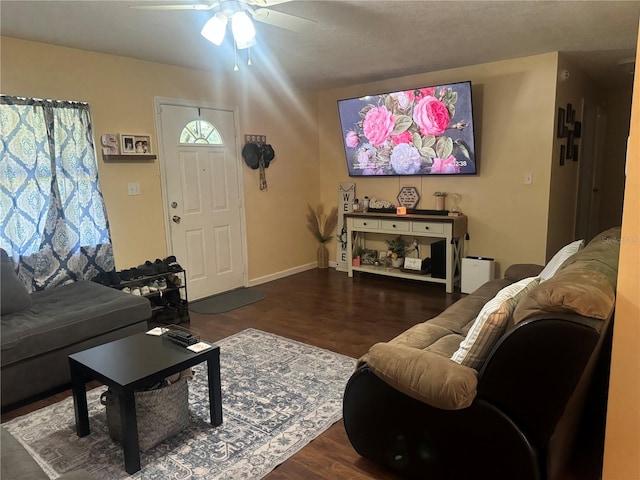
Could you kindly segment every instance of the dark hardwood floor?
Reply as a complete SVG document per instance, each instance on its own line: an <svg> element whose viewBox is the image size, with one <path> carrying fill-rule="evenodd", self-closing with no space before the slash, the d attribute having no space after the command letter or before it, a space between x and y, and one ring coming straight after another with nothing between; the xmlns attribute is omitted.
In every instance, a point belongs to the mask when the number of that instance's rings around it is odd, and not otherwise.
<svg viewBox="0 0 640 480"><path fill-rule="evenodd" d="M356 273L353 279L331 268L323 270L316 269L257 286L267 296L264 300L223 314L205 315L190 313L191 323L182 325L197 331L204 340L216 341L247 328L259 329L356 358L365 353L374 343L391 339L411 326L435 316L462 296L458 291L452 294L445 294L444 285ZM268 475L267 480L360 479L395 480L399 478L360 456L351 448L341 420ZM70 395L67 390L1 414L3 422L56 402ZM586 478L581 475L567 478L574 480Z"/></svg>

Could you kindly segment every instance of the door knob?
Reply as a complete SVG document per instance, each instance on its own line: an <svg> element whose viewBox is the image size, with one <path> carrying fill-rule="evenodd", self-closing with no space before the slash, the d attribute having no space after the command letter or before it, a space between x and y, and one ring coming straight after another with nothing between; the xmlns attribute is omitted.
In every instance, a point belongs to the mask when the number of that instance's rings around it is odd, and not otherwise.
<svg viewBox="0 0 640 480"><path fill-rule="evenodd" d="M175 214L172 218L173 222L178 223L180 223L181 217L176 215Z"/></svg>

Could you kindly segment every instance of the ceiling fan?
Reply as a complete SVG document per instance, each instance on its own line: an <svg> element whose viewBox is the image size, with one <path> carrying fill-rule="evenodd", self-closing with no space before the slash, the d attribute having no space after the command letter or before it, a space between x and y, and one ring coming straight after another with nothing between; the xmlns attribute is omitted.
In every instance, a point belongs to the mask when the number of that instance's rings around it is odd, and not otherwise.
<svg viewBox="0 0 640 480"><path fill-rule="evenodd" d="M315 21L274 10L268 7L288 2L293 0L213 0L209 2L183 3L171 4L161 3L144 5L140 4L131 5L131 8L151 10L188 10L211 11L215 12L212 18L216 18L225 25L229 21L233 22L235 14L242 12L256 21L296 32L302 32L315 25Z"/></svg>

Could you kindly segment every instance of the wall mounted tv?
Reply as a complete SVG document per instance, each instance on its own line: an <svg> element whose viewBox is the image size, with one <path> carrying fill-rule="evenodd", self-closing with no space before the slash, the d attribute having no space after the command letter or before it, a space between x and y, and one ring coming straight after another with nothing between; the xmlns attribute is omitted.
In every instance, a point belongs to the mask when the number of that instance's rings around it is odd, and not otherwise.
<svg viewBox="0 0 640 480"><path fill-rule="evenodd" d="M349 176L458 175L472 175L477 173L475 152L471 87L471 82L459 82L349 99L338 100L338 106Z"/></svg>

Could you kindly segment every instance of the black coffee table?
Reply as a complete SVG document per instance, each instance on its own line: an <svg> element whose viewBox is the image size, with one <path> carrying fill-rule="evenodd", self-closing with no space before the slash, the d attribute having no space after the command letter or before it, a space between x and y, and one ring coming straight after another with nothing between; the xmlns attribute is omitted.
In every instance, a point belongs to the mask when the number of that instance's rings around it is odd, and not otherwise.
<svg viewBox="0 0 640 480"><path fill-rule="evenodd" d="M69 356L74 403L77 436L82 437L90 434L85 382L95 379L110 387L120 398L120 414L122 426L122 440L126 472L132 474L140 470L140 457L134 392L160 381L166 377L203 362L207 362L208 385L211 423L215 426L222 425L222 401L220 377L219 347L215 345L206 350L195 353L161 336L154 336L141 333L76 353Z"/></svg>

